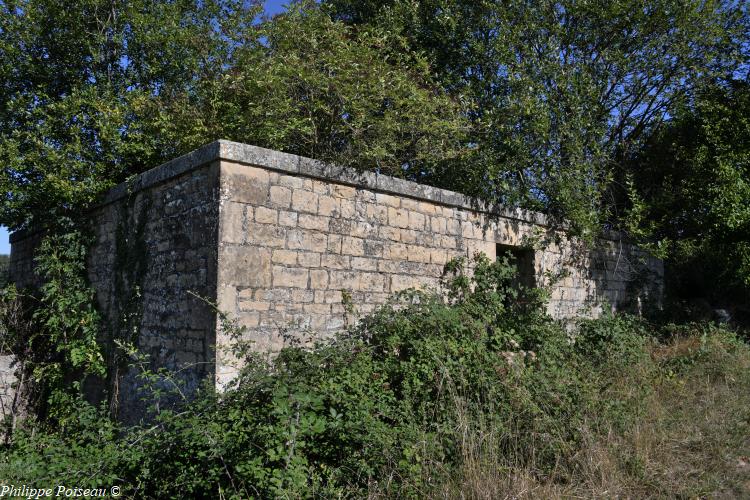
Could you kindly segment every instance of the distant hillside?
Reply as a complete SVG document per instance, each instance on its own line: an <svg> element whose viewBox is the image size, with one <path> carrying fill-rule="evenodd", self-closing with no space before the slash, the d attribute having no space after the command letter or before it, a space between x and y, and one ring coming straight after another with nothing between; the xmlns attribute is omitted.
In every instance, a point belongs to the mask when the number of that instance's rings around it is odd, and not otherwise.
<svg viewBox="0 0 750 500"><path fill-rule="evenodd" d="M10 255L0 255L0 287L4 287L7 283L9 278L9 271Z"/></svg>

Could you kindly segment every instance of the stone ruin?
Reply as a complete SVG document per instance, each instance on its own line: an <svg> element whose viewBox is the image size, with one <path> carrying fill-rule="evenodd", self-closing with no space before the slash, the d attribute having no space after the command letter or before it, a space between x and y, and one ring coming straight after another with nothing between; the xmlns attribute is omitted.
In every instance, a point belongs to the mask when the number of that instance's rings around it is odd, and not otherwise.
<svg viewBox="0 0 750 500"><path fill-rule="evenodd" d="M359 313L366 314L385 302L391 293L410 288L437 288L446 262L455 257L469 257L481 251L491 258L508 251L515 256L522 282L531 286L552 285L549 313L556 318L601 314L602 308L638 307L647 300L660 300L663 278L663 263L611 233L588 247L540 214L521 210L488 207L461 194L370 172L360 172L258 147L220 140L148 171L111 190L90 214L96 240L88 261L89 279L96 292L99 309L112 335L129 335L154 366L178 370L188 392L208 378L221 388L237 374L239 366L226 347L232 340L217 314L217 309L242 326L257 351L276 351L282 347L285 333L301 330L328 334L344 327L346 310L342 297L346 294ZM42 233L25 231L11 235L11 279L20 287L37 285L32 256ZM132 368L119 380L119 401L125 419L138 414L138 381ZM13 391L6 382L0 393Z"/></svg>

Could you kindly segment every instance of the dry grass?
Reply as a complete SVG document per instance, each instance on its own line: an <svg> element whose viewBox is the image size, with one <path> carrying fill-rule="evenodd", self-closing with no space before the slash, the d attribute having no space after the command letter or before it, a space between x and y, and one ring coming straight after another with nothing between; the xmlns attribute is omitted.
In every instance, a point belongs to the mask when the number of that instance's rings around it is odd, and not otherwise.
<svg viewBox="0 0 750 500"><path fill-rule="evenodd" d="M472 425L467 421L462 444L463 461L459 472L437 486L428 496L435 498L481 499L526 498L750 498L750 350L747 345L738 345L719 335L710 338L695 336L675 339L652 348L652 358L660 368L646 380L642 372L619 376L615 391L626 391L645 380L652 386L650 394L643 402L642 416L618 431L599 422L593 414L591 425L582 431L583 439L570 464L559 472L543 476L527 461L523 466L511 457L497 455L499 436L481 423Z"/></svg>

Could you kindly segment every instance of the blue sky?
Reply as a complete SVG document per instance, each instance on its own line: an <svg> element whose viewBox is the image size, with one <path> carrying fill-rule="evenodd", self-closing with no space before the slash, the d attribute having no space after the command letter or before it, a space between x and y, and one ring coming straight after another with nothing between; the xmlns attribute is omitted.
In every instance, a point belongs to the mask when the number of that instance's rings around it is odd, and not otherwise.
<svg viewBox="0 0 750 500"><path fill-rule="evenodd" d="M279 1L281 0L267 0L265 3L265 9L267 13L272 15L283 11L285 6L289 3L289 0Z"/></svg>
<svg viewBox="0 0 750 500"><path fill-rule="evenodd" d="M8 232L6 228L0 226L0 254L10 254L10 248L8 240Z"/></svg>
<svg viewBox="0 0 750 500"><path fill-rule="evenodd" d="M289 2L289 0L267 0L265 3L265 9L267 13L272 15L284 11L286 6ZM0 254L10 254L9 235L8 230L4 227L0 226Z"/></svg>

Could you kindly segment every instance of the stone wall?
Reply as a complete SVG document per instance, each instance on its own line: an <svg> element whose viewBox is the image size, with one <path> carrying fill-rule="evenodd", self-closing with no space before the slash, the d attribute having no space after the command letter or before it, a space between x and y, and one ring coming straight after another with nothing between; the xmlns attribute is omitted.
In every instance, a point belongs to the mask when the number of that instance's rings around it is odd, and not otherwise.
<svg viewBox="0 0 750 500"><path fill-rule="evenodd" d="M219 244L218 305L246 329L246 340L252 340L258 350L275 351L284 345L284 333L305 331L326 334L343 328L345 315L343 296L348 295L359 314L366 314L385 302L391 293L410 288L437 289L445 263L453 257L470 257L480 251L493 259L507 249L526 252L536 286L554 283L548 312L556 318L599 314L604 304L616 308L650 295L660 295L660 291L649 286L636 289L637 281L650 273L658 284L662 278L661 262L617 239L601 240L593 250L548 225L543 215L516 210L488 210L462 195L383 176L340 169L297 157L241 145L232 145L231 161L222 159ZM216 377L220 386L236 374L237 362L219 352Z"/></svg>
<svg viewBox="0 0 750 500"><path fill-rule="evenodd" d="M168 391L174 389L173 382L186 394L193 393L203 379L213 377L216 316L212 304L216 295L216 262L218 223L218 162L193 154L148 172L132 183L120 186L108 194L104 202L91 212L91 226L96 242L91 250L88 265L89 279L96 293L106 335L105 350L111 353L118 352L113 340L131 343L147 356L142 368L166 368L174 372L174 381L164 379L161 384ZM110 368L114 377L109 381L92 381L87 390L95 400L106 386L113 392L122 420L130 422L143 415L146 402L141 402L139 374L142 367L128 367L122 358ZM40 280L33 275L33 253L41 238L41 233L12 235L11 280L22 286L36 286Z"/></svg>
<svg viewBox="0 0 750 500"><path fill-rule="evenodd" d="M561 319L579 314L597 315L606 303L614 308L661 296L662 264L612 235L591 249L553 226L540 214L517 210L490 208L460 194L372 173L344 169L305 158L241 144L218 141L143 174L130 183L116 187L91 215L97 242L90 253L89 274L111 337L131 339L154 365L179 370L182 383L191 392L203 378L214 376L219 387L234 376L239 366L224 349L231 341L203 296L246 329L246 337L260 351L274 351L282 347L285 333L314 332L325 335L342 328L345 320L344 293L361 315L384 303L391 293L411 287L437 288L444 264L453 257L470 257L477 251L492 257L507 250L515 251L528 268L528 278L538 285L554 284L548 312ZM32 255L40 233L12 235L11 278L21 285L34 284ZM133 369L118 377L122 405L134 409L137 384Z"/></svg>

